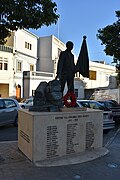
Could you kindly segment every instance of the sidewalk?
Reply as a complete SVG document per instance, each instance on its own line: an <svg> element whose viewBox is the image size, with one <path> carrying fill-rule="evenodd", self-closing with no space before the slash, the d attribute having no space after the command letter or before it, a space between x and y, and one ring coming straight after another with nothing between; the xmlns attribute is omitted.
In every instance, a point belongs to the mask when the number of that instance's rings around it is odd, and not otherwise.
<svg viewBox="0 0 120 180"><path fill-rule="evenodd" d="M113 134L109 140L105 145L105 147L109 150L108 154L104 156L88 162L72 165L61 166L49 167L37 167L31 162L18 150L17 146L17 142L1 142L0 145L0 180L120 180L120 128L115 132L113 132Z"/></svg>

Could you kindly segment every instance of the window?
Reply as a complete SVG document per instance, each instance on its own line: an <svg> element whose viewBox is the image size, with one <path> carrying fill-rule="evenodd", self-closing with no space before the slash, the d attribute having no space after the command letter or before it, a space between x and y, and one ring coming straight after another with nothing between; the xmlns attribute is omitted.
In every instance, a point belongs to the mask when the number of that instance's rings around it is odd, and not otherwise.
<svg viewBox="0 0 120 180"><path fill-rule="evenodd" d="M75 96L78 97L78 89L75 89L74 92Z"/></svg>
<svg viewBox="0 0 120 180"><path fill-rule="evenodd" d="M29 44L30 49L29 47L29 49L32 50L32 44Z"/></svg>
<svg viewBox="0 0 120 180"><path fill-rule="evenodd" d="M106 81L109 81L109 77L110 76L106 75ZM110 79L111 81L111 78Z"/></svg>
<svg viewBox="0 0 120 180"><path fill-rule="evenodd" d="M87 107L88 109L89 105L88 102L80 102L80 103L83 107ZM78 102L79 102L79 101L78 100Z"/></svg>
<svg viewBox="0 0 120 180"><path fill-rule="evenodd" d="M31 50L32 50L32 44L31 44L27 42L25 42L25 48Z"/></svg>
<svg viewBox="0 0 120 180"><path fill-rule="evenodd" d="M25 48L27 48L27 42L25 42Z"/></svg>
<svg viewBox="0 0 120 180"><path fill-rule="evenodd" d="M32 96L35 96L35 90L32 90Z"/></svg>
<svg viewBox="0 0 120 180"><path fill-rule="evenodd" d="M30 71L34 71L34 65L30 65Z"/></svg>
<svg viewBox="0 0 120 180"><path fill-rule="evenodd" d="M8 63L6 61L4 64L4 70L8 70Z"/></svg>
<svg viewBox="0 0 120 180"><path fill-rule="evenodd" d="M9 108L16 107L16 105L14 101L10 100L4 100L6 108Z"/></svg>
<svg viewBox="0 0 120 180"><path fill-rule="evenodd" d="M21 72L22 70L22 62L18 61L17 64L17 71Z"/></svg>
<svg viewBox="0 0 120 180"><path fill-rule="evenodd" d="M0 63L0 70L2 70L2 65L3 65L1 61Z"/></svg>
<svg viewBox="0 0 120 180"><path fill-rule="evenodd" d="M89 73L89 79L92 80L96 80L96 71L94 71L90 70Z"/></svg>
<svg viewBox="0 0 120 180"><path fill-rule="evenodd" d="M1 109L5 108L3 100L0 100L0 109Z"/></svg>
<svg viewBox="0 0 120 180"><path fill-rule="evenodd" d="M8 70L8 59L4 57L0 57L0 70Z"/></svg>

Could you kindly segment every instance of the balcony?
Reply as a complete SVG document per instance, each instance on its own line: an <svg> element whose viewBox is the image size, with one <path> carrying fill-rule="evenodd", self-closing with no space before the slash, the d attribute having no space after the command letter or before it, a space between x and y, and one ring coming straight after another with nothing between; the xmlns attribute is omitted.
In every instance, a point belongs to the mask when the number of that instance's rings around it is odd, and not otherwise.
<svg viewBox="0 0 120 180"><path fill-rule="evenodd" d="M13 53L13 48L8 46L0 45L0 51L9 52L9 53Z"/></svg>
<svg viewBox="0 0 120 180"><path fill-rule="evenodd" d="M52 78L54 77L54 74L52 73L45 72L41 72L35 71L37 72L33 71L31 73L32 76L40 76Z"/></svg>

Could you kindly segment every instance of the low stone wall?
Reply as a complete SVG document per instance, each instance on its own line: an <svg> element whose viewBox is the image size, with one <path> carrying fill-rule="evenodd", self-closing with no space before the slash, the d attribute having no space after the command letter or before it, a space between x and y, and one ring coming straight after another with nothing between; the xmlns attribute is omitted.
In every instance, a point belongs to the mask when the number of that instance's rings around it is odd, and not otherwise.
<svg viewBox="0 0 120 180"><path fill-rule="evenodd" d="M19 110L18 127L18 147L31 161L35 163L44 161L48 162L52 160L56 160L64 157L67 158L80 153L94 150L102 147L103 141L103 112L98 110L94 111L90 110L85 110L81 111L79 110L75 110L72 107L72 111L54 112L32 112L25 110Z"/></svg>

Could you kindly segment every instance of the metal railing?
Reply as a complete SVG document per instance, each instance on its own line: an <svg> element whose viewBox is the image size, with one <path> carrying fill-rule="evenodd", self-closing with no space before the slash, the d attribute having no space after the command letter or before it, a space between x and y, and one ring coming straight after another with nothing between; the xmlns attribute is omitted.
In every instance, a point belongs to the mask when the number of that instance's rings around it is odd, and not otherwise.
<svg viewBox="0 0 120 180"><path fill-rule="evenodd" d="M34 71L30 74L32 74L32 76L37 76L50 77L54 77L54 74L53 73L43 72Z"/></svg>
<svg viewBox="0 0 120 180"><path fill-rule="evenodd" d="M0 51L9 52L9 53L13 53L13 48L9 46L0 45Z"/></svg>

